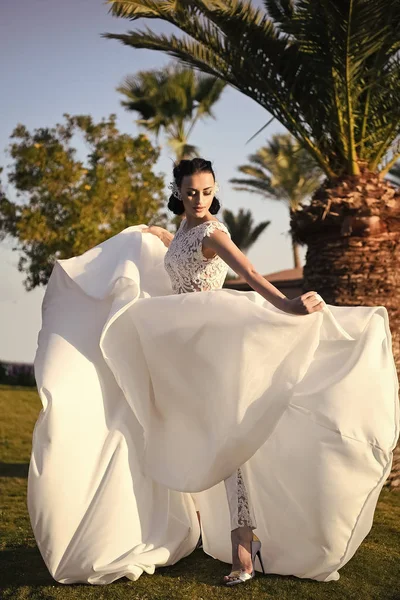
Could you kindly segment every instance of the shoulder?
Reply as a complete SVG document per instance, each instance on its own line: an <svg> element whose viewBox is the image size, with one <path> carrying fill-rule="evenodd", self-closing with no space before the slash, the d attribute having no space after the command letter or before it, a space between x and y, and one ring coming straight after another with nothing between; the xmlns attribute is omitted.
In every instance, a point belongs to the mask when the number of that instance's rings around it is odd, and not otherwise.
<svg viewBox="0 0 400 600"><path fill-rule="evenodd" d="M219 230L225 232L230 238L230 233L228 229L225 224L224 224L218 220L210 220L203 223L201 229L204 236L210 236L215 230Z"/></svg>

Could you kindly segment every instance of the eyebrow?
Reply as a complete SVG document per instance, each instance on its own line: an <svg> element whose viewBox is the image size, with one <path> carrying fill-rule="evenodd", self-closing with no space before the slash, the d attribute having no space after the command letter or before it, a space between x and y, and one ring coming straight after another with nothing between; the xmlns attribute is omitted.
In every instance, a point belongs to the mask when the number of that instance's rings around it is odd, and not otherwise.
<svg viewBox="0 0 400 600"><path fill-rule="evenodd" d="M195 188L190 186L186 189L190 189L193 190L198 191L197 188ZM210 185L212 186L208 186L202 189L204 190L212 188L214 186Z"/></svg>

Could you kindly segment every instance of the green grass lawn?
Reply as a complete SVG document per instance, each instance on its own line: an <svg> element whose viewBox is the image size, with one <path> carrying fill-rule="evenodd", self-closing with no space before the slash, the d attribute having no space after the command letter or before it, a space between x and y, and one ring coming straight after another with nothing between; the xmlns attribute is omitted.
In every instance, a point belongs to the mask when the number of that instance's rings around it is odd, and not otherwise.
<svg viewBox="0 0 400 600"><path fill-rule="evenodd" d="M372 529L352 559L340 571L341 579L336 582L323 583L291 577L257 574L256 579L233 588L221 587L220 580L229 570L230 565L218 561L197 550L171 567L157 569L154 575L143 574L136 583L124 578L105 586L95 586L88 584L63 585L54 581L48 572L37 548L31 529L26 504L27 477L33 427L42 405L35 389L0 386L0 480L1 486L0 597L8 599L97 599L168 600L183 599L212 600L221 598L300 600L354 599L359 600L400 600L400 493L383 490L379 500Z"/></svg>

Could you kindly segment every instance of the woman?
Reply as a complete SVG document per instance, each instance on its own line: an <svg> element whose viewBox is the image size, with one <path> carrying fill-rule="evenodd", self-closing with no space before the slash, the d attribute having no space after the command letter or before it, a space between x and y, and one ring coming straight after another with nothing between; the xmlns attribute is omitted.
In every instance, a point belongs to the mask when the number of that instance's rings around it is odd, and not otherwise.
<svg viewBox="0 0 400 600"><path fill-rule="evenodd" d="M175 293L206 291L222 287L229 266L250 285L253 289L279 309L290 314L304 315L323 309L324 301L316 292L311 291L291 300L259 274L249 260L232 241L225 225L213 217L220 209L220 204L216 196L217 186L211 162L200 158L189 160L183 160L173 170L174 180L170 187L173 191L167 207L175 214L185 216L175 237L168 231L161 227L153 226L143 230L157 236L169 250L165 255L165 266L171 278L172 285ZM240 584L255 576L253 564L255 553L260 551L261 544L252 531L256 526L255 518L250 507L247 492L239 469L225 481L231 516L232 572L223 579L226 585Z"/></svg>
<svg viewBox="0 0 400 600"><path fill-rule="evenodd" d="M199 513L204 551L218 560L232 563L232 571L222 582L233 586L253 578L256 570L325 582L339 579L338 570L349 561L371 528L378 496L392 466L392 452L399 436L398 381L392 351L388 315L385 307L329 307L315 291L289 300L259 274L231 240L228 229L214 216L220 207L211 163L196 158L175 167L169 206L175 214L186 214L175 236L160 227L133 225L79 256L56 262L43 299L42 322L34 364L38 390L43 407L33 433L27 500L33 534L49 572L60 583L106 584L124 576L133 580L162 566L172 565L195 550L200 534ZM222 288L228 266L245 278L253 290L244 292Z"/></svg>

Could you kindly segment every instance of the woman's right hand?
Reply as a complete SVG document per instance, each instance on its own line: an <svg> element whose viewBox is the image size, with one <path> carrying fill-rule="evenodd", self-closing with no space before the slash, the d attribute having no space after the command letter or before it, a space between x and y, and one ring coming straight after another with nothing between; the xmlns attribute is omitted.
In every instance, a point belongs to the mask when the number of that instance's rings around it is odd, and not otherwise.
<svg viewBox="0 0 400 600"><path fill-rule="evenodd" d="M316 291L310 291L292 299L285 298L282 310L290 314L300 315L304 315L323 310L326 304L322 298Z"/></svg>

